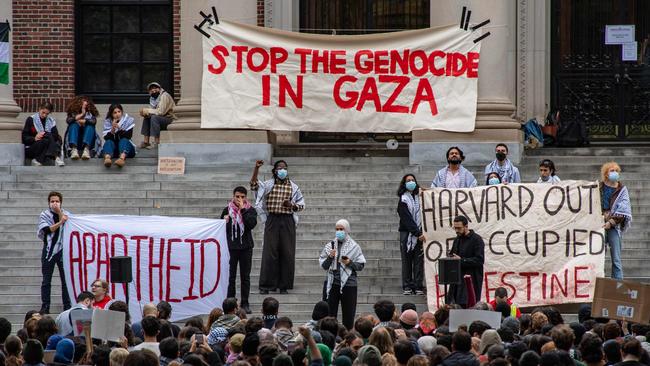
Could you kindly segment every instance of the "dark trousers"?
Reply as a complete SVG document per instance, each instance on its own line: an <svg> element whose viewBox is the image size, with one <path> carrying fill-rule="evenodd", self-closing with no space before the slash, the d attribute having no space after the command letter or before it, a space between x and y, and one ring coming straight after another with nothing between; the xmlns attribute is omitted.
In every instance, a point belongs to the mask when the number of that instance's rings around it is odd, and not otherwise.
<svg viewBox="0 0 650 366"><path fill-rule="evenodd" d="M160 137L160 131L168 129L166 127L174 121L171 118L162 116L152 115L143 119L143 123L141 129L141 133L145 136Z"/></svg>
<svg viewBox="0 0 650 366"><path fill-rule="evenodd" d="M70 297L69 297L65 280L62 253L61 251L53 256L50 261L46 261L46 246L43 247L41 260L42 264L42 276L41 293L42 307L49 311L50 305L51 287L51 283L55 267L58 267L62 288L62 298L65 311L71 307Z"/></svg>
<svg viewBox="0 0 650 366"><path fill-rule="evenodd" d="M414 291L419 290L423 290L424 270L424 258L422 242L418 241L416 245L412 251L407 252L407 248L408 232L400 232L400 248L402 264L402 284L403 290L410 290Z"/></svg>
<svg viewBox="0 0 650 366"><path fill-rule="evenodd" d="M349 330L353 328L357 302L357 286L344 286L341 294L341 290L340 285L333 285L329 292L329 296L327 301L329 306L329 315L337 318L339 302L341 304L342 316L342 324Z"/></svg>
<svg viewBox="0 0 650 366"><path fill-rule="evenodd" d="M25 157L31 159L36 159L40 164L45 164L48 158L55 159L60 153L60 146L58 141L50 134L46 134L42 140L36 141L31 145L25 148Z"/></svg>
<svg viewBox="0 0 650 366"><path fill-rule="evenodd" d="M236 293L236 283L237 267L239 263L241 287L240 295L241 297L240 305L249 305L250 283L250 275L252 263L253 248L240 250L236 249L230 250L230 258L229 265L230 267L229 274L228 297L235 297Z"/></svg>
<svg viewBox="0 0 650 366"><path fill-rule="evenodd" d="M265 224L264 233L264 243L261 263L259 288L262 290L275 290L279 288L280 290L293 289L295 268L296 229L294 220L292 214L269 214Z"/></svg>

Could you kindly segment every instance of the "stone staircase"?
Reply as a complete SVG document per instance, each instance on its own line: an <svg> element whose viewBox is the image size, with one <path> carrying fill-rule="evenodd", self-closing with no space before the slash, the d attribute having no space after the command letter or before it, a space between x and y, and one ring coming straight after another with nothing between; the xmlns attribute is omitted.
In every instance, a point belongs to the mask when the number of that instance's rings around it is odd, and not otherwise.
<svg viewBox="0 0 650 366"><path fill-rule="evenodd" d="M27 310L40 308L40 256L42 245L36 238L35 231L38 214L46 205L46 194L53 189L63 192L65 208L77 214L114 214L188 216L217 218L231 196L232 188L237 185L247 186L252 166L189 167L183 176L156 175L156 151L143 151L122 170L104 168L98 160L70 162L63 168L22 166L0 167L0 316L7 317L17 328ZM309 319L314 303L320 299L325 272L319 268L317 258L323 244L332 237L336 220L346 217L351 223L353 235L361 245L368 262L359 279L358 314L372 312L372 304L380 298L389 298L399 306L405 302L415 302L421 312L425 307L425 297L401 296L400 262L395 193L399 180L407 171L416 174L423 186L428 186L438 166L409 166L407 157L370 154L328 156L300 156L289 149L281 149L276 159L283 158L288 162L290 175L301 187L306 198L307 209L302 213L297 233L296 288L288 295L273 294L281 303L281 313L289 316L298 324ZM635 217L634 227L624 238L623 260L626 277L645 281L650 275L645 265L649 258L650 236L644 228L650 221L649 180L646 172L650 171L650 148L632 147L595 147L584 149L546 149L529 152L520 165L524 182L537 180L537 163L544 157L553 159L562 179L597 179L601 163L616 159L623 167L622 179L630 190ZM264 296L257 293L262 237L261 224L255 231L256 246L253 263L251 305L254 313L259 314ZM61 311L59 282L56 273L53 282L52 313ZM467 166L481 182L483 165L472 165L471 160ZM269 176L270 167L265 166L262 171L265 178Z"/></svg>

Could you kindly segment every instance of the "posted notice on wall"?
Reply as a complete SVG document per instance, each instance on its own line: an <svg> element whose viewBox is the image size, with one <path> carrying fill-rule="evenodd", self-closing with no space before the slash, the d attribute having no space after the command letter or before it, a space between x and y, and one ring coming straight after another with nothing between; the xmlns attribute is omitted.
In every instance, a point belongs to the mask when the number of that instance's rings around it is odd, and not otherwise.
<svg viewBox="0 0 650 366"><path fill-rule="evenodd" d="M605 44L611 45L622 44L630 43L635 41L635 27L634 23L629 25L605 25Z"/></svg>
<svg viewBox="0 0 650 366"><path fill-rule="evenodd" d="M604 266L606 245L601 210L598 182L580 181L563 181L558 185L540 184L515 184L486 186L464 189L449 189L439 188L423 190L420 195L421 200L423 229L426 240L424 247L428 308L433 312L445 302L444 286L438 284L438 258L445 257L451 248L456 235L453 229L453 218L458 215L465 215L469 221L469 228L479 234L485 242L484 276L482 282L481 300L488 301L494 299L494 290L499 287L506 287L513 303L520 307L569 303L592 302L596 278L604 276Z"/></svg>
<svg viewBox="0 0 650 366"><path fill-rule="evenodd" d="M320 35L291 32L224 21L205 29L209 37L203 36L203 54L201 120L201 128L256 129L291 131L353 132L409 132L413 130L430 129L469 133L474 130L476 116L480 53L480 42L474 43L482 31L466 31L454 26L368 35Z"/></svg>

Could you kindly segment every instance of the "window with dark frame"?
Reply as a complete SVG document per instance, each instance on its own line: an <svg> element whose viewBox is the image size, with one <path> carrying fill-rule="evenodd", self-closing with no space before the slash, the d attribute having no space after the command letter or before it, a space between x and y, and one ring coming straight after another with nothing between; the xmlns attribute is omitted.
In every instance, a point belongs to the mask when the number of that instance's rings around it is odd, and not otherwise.
<svg viewBox="0 0 650 366"><path fill-rule="evenodd" d="M142 103L147 94L146 85L152 81L157 81L173 96L173 33L172 0L77 0L75 11L76 43L76 94L91 96L98 103Z"/></svg>

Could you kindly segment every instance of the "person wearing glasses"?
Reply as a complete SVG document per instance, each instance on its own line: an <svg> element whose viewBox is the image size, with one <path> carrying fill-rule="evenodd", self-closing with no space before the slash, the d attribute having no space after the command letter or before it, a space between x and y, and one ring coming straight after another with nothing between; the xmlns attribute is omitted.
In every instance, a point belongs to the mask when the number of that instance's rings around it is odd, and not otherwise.
<svg viewBox="0 0 650 366"><path fill-rule="evenodd" d="M91 287L91 291L94 295L93 308L106 309L108 308L108 306L113 300L108 293L109 283L105 280L101 279L97 279L92 283Z"/></svg>

